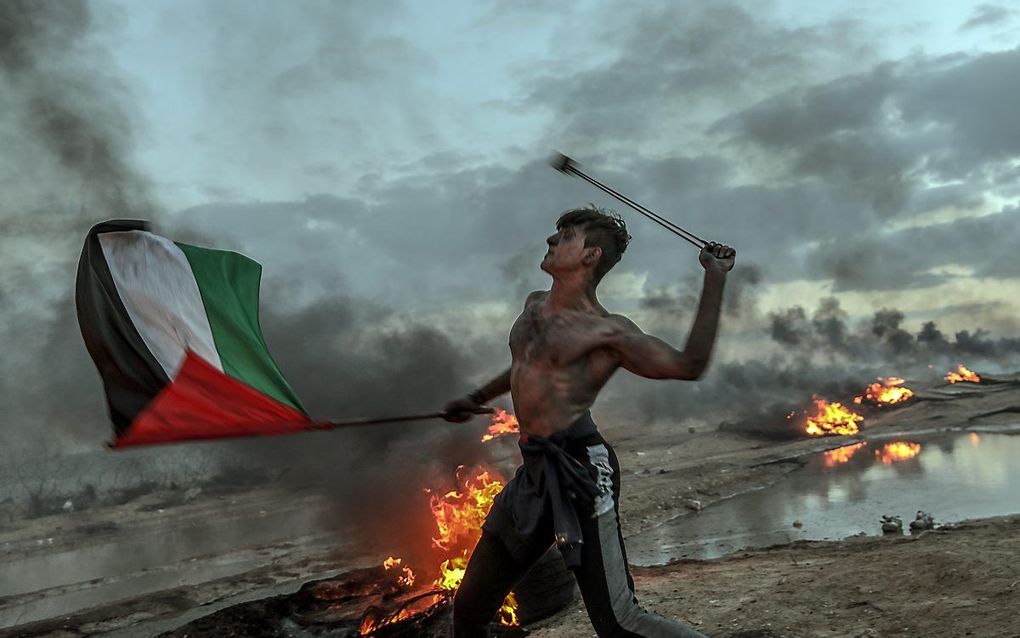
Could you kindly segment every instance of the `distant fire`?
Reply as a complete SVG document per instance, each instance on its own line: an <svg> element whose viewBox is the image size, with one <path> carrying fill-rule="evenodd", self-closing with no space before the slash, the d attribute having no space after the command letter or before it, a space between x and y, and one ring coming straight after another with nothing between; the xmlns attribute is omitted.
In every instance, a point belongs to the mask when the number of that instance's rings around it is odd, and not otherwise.
<svg viewBox="0 0 1020 638"><path fill-rule="evenodd" d="M884 445L881 449L877 450L875 455L883 464L888 465L916 457L921 452L921 445L917 443L905 442L892 442Z"/></svg>
<svg viewBox="0 0 1020 638"><path fill-rule="evenodd" d="M856 453L861 448L865 446L865 441L854 444L826 451L823 455L823 460L826 468L832 468L848 462Z"/></svg>
<svg viewBox="0 0 1020 638"><path fill-rule="evenodd" d="M853 435L859 432L858 423L863 421L864 417L851 411L838 402L828 402L825 398L815 397L813 400L815 404L816 414L807 416L806 429L806 434L819 436L828 435Z"/></svg>
<svg viewBox="0 0 1020 638"><path fill-rule="evenodd" d="M860 405L864 400L880 407L902 403L914 396L913 391L903 386L905 379L898 377L879 378L878 382L870 384L863 395L855 397L854 402Z"/></svg>
<svg viewBox="0 0 1020 638"><path fill-rule="evenodd" d="M487 442L494 439L518 433L519 429L518 421L515 415L498 408L497 408L491 418L491 423L486 432L481 438L481 442Z"/></svg>
<svg viewBox="0 0 1020 638"><path fill-rule="evenodd" d="M963 364L959 364L957 371L951 371L946 374L945 379L947 381L954 384L960 382L980 383L981 379L979 375L965 367Z"/></svg>

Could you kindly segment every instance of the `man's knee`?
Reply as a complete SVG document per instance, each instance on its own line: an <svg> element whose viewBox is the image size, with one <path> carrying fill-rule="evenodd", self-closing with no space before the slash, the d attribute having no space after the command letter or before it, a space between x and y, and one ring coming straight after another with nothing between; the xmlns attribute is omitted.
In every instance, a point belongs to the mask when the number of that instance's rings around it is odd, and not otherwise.
<svg viewBox="0 0 1020 638"><path fill-rule="evenodd" d="M623 630L612 614L600 614L597 616L590 616L590 620L598 638L621 638L634 635Z"/></svg>

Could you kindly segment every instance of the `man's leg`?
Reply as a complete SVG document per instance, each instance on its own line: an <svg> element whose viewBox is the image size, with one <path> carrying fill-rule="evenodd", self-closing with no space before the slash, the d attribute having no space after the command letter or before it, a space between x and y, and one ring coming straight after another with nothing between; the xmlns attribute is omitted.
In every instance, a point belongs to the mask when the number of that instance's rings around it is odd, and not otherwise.
<svg viewBox="0 0 1020 638"><path fill-rule="evenodd" d="M691 627L647 611L638 605L627 563L618 513L618 502L620 490L620 471L615 454L608 445L600 444L587 447L588 459L580 459L597 469L599 485L612 486L611 490L596 501L596 515L593 519L582 515L583 538L582 563L574 572L589 616L599 638L664 637L687 638L708 638Z"/></svg>
<svg viewBox="0 0 1020 638"><path fill-rule="evenodd" d="M513 587L548 549L536 547L533 560L518 563L499 539L484 531L470 558L463 580L455 595L453 610L454 626L454 638L484 638L489 636L488 626Z"/></svg>

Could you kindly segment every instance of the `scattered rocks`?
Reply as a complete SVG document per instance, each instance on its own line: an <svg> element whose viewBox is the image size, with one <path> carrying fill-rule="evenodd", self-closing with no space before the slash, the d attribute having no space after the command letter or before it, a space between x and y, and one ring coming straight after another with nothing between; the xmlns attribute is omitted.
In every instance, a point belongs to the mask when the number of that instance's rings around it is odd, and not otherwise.
<svg viewBox="0 0 1020 638"><path fill-rule="evenodd" d="M680 500L680 504L687 509L693 511L701 511L703 508L703 504L700 500L692 498L686 497L682 497Z"/></svg>
<svg viewBox="0 0 1020 638"><path fill-rule="evenodd" d="M896 533L902 533L902 521L900 517L892 515L883 515L881 521L881 528L883 532L887 534Z"/></svg>
<svg viewBox="0 0 1020 638"><path fill-rule="evenodd" d="M934 528L934 520L932 515L919 510L916 515L915 521L911 521L909 526L911 531L920 531L929 530Z"/></svg>

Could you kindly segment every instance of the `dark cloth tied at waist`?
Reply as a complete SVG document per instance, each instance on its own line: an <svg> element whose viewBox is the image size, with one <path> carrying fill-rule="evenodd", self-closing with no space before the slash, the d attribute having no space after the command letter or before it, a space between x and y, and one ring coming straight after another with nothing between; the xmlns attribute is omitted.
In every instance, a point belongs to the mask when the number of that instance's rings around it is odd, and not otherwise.
<svg viewBox="0 0 1020 638"><path fill-rule="evenodd" d="M555 433L547 438L522 434L519 444L524 462L515 475L496 498L482 529L498 536L512 554L519 559L531 554L536 544L556 542L568 567L577 567L580 563L580 548L583 541L578 511L593 516L593 505L600 491L589 469L574 456L586 445L601 442L601 437L588 411L566 429Z"/></svg>

